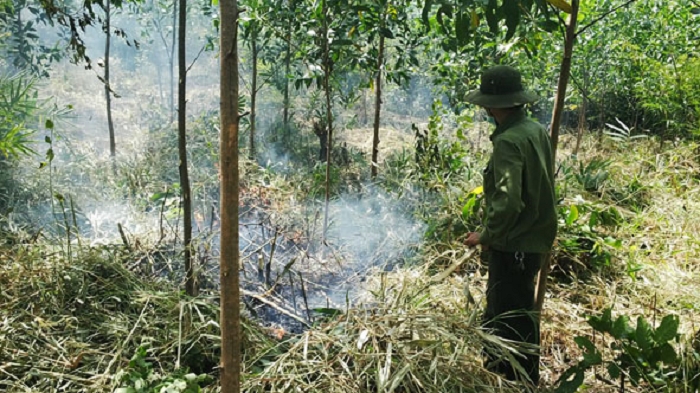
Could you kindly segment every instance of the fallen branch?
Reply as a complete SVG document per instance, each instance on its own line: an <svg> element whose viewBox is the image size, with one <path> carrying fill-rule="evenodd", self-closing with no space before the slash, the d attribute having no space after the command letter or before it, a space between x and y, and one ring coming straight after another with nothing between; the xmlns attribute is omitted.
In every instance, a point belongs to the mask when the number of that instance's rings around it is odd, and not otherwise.
<svg viewBox="0 0 700 393"><path fill-rule="evenodd" d="M292 312L287 310L281 306L258 295L244 289L241 289L241 293L244 295L249 296L275 309L285 315L294 319L302 324L307 327L311 327L311 325L306 321Z"/></svg>

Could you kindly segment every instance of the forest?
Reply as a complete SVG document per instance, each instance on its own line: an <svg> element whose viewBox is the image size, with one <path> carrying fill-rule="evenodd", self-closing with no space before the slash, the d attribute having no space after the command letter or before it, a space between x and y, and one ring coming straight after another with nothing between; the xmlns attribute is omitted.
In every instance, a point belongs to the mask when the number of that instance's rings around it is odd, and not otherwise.
<svg viewBox="0 0 700 393"><path fill-rule="evenodd" d="M380 393L457 392L646 392L699 393L700 385L700 0L0 0L0 392L196 393L201 392L376 392ZM506 339L484 324L493 250L466 241L490 225L487 178L496 142L492 112L469 102L485 71L499 64L519 70L524 88L540 97L524 107L527 120L541 124L551 144L557 236L532 285L540 345ZM539 353L539 383L531 384L520 360ZM506 378L487 364L490 358L512 365L515 378Z"/></svg>

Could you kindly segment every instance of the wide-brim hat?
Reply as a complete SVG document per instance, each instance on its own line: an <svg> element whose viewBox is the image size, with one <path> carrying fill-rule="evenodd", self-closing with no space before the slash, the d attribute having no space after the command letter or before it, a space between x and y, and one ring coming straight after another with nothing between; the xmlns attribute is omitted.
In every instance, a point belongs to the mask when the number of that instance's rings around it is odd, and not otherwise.
<svg viewBox="0 0 700 393"><path fill-rule="evenodd" d="M508 66L500 65L488 69L482 74L480 88L469 92L466 96L466 101L479 106L489 108L510 108L532 103L540 99L534 92L523 89L521 74L515 68Z"/></svg>

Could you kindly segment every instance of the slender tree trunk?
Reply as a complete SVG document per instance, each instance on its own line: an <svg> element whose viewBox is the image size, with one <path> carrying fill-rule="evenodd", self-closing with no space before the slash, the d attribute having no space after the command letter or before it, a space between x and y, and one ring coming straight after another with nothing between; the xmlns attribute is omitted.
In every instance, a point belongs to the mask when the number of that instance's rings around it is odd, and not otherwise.
<svg viewBox="0 0 700 393"><path fill-rule="evenodd" d="M258 27L257 22L253 21L251 36L252 72L251 100L250 123L249 146L249 160L255 160L256 153L255 146L256 122L256 108L257 86L257 66L258 54L257 41Z"/></svg>
<svg viewBox="0 0 700 393"><path fill-rule="evenodd" d="M186 19L187 21L186 8L187 0L179 0L179 7L178 60L179 75L178 92L178 124L179 168L181 195L183 207L184 223L184 262L186 277L186 282L185 286L186 294L190 296L196 296L197 292L196 288L191 245L192 239L192 207L191 194L187 161L186 130L186 75L187 71L186 64Z"/></svg>
<svg viewBox="0 0 700 393"><path fill-rule="evenodd" d="M291 48L292 22L291 17L288 25L287 40L287 49L285 59L285 77L284 98L283 119L284 131L288 140L289 138L289 134L290 130L289 125L289 111L290 107L289 88L289 79L291 60Z"/></svg>
<svg viewBox="0 0 700 393"><path fill-rule="evenodd" d="M556 155L559 137L559 131L570 73L573 50L576 34L577 18L579 7L579 0L571 0L572 12L569 18L569 22L566 27L565 36L564 54L561 65L557 93L555 101L551 124L551 142L553 158L553 164L556 168ZM537 311L541 311L543 306L546 289L546 284L549 273L551 269L551 253L548 253L543 263L538 279L535 302ZM555 173L555 168L552 168L552 173Z"/></svg>
<svg viewBox="0 0 700 393"><path fill-rule="evenodd" d="M106 0L105 17L105 32L106 36L105 43L104 78L106 102L107 116L109 134L110 156L114 159L116 152L114 127L113 123L111 107L111 101L110 70L109 64L111 40L111 7L110 0Z"/></svg>
<svg viewBox="0 0 700 393"><path fill-rule="evenodd" d="M578 130L575 148L573 152L574 155L578 155L584 132L587 126L586 121L587 100L588 88L588 75L584 66L583 73L583 80L582 103L579 109Z"/></svg>
<svg viewBox="0 0 700 393"><path fill-rule="evenodd" d="M382 81L381 77L382 73L384 58L384 51L385 39L384 35L380 32L379 37L378 67L375 84L376 93L375 104L374 124L372 148L371 175L372 179L376 177L378 168L379 138L380 116L382 99Z"/></svg>
<svg viewBox="0 0 700 393"><path fill-rule="evenodd" d="M172 31L172 39L170 51L169 62L170 84L170 124L172 124L174 120L175 106L174 99L175 101L175 91L174 62L174 58L176 43L176 32L178 9L178 0L173 0Z"/></svg>
<svg viewBox="0 0 700 393"><path fill-rule="evenodd" d="M237 0L220 0L221 29L220 34L220 57L221 61L220 94L221 130L220 142L221 216L220 253L221 329L221 393L240 393L241 344L239 277L239 235L238 210L239 202L238 195L239 173L238 166L239 100L237 39L238 13Z"/></svg>
<svg viewBox="0 0 700 393"><path fill-rule="evenodd" d="M328 13L327 0L322 0L323 26L324 33L323 36L323 66L324 70L323 85L326 101L327 140L326 174L325 207L323 231L323 240L325 243L328 225L330 193L331 184L332 146L333 122L331 101L330 80L330 74L332 71L331 58L330 60L329 36Z"/></svg>

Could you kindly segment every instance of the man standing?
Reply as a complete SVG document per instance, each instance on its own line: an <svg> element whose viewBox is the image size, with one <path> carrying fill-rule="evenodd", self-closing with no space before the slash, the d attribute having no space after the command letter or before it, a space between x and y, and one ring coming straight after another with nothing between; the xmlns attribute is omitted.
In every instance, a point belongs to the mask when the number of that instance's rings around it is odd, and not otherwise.
<svg viewBox="0 0 700 393"><path fill-rule="evenodd" d="M468 93L466 100L485 109L488 115L494 119L497 126L490 138L493 144L493 152L483 175L486 210L484 231L470 233L466 241L468 247L480 244L488 253L487 305L483 325L505 339L539 345L539 316L534 307L535 278L546 255L551 249L557 230L552 151L549 136L542 125L527 118L523 106L537 100L537 95L523 89L520 72L510 66L496 66L483 72L480 89ZM532 384L537 385L539 380L539 354L527 353L515 357L527 373ZM487 356L487 367L511 380L516 380L516 367L504 360Z"/></svg>

